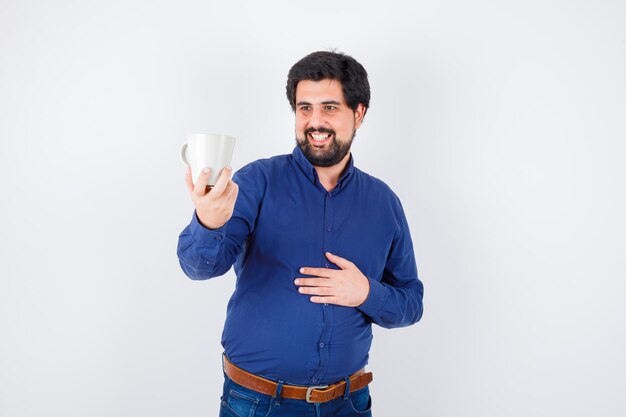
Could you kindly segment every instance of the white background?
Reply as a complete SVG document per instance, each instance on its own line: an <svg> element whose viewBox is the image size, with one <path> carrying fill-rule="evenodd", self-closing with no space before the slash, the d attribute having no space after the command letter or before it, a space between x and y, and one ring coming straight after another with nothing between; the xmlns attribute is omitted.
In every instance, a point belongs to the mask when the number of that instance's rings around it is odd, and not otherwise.
<svg viewBox="0 0 626 417"><path fill-rule="evenodd" d="M186 1L167 2L0 1L0 416L216 416L221 386L220 336L234 275L197 283L186 278L177 264L176 237L191 218L193 208L186 191L177 151L187 132L216 132L238 137L233 167L262 157L291 152L294 145L293 117L284 93L287 72L293 63L312 51L336 48L357 58L368 71L372 88L371 107L352 147L357 166L387 182L402 199L412 231L425 297L425 315L418 325L396 330L376 329L369 369L376 375L372 388L375 416L622 416L626 414L626 309L623 304L626 274L626 128L626 4L622 1L536 1L296 2Z"/></svg>

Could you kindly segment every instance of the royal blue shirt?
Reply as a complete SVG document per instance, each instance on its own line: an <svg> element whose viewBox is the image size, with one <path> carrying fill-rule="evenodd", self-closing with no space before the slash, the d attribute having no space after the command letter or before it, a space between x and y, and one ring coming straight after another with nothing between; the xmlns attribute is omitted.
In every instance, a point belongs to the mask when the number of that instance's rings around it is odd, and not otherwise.
<svg viewBox="0 0 626 417"><path fill-rule="evenodd" d="M324 189L313 166L297 146L291 155L283 155L250 163L234 174L233 179L240 187L232 218L221 229L209 230L200 224L195 213L190 223L179 236L178 255L182 270L192 279L206 279L223 275L233 266L237 277L236 286L228 305L222 341L226 356L236 365L252 373L289 384L314 385L336 382L366 366L372 338L371 323L387 328L411 325L421 318L423 287L418 277L413 247L407 222L399 199L385 183L361 171L354 166L352 158L335 188L329 192ZM299 294L294 278L304 276L298 272L301 267L339 268L324 256L328 251L354 263L369 280L370 289L366 301L356 308L312 303L308 295Z"/></svg>

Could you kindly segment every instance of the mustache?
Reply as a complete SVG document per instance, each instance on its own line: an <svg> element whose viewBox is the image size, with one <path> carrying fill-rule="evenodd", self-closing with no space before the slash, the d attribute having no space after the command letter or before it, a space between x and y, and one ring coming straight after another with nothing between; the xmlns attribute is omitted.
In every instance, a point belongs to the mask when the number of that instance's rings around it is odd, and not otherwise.
<svg viewBox="0 0 626 417"><path fill-rule="evenodd" d="M334 135L335 137L335 131L332 129L327 128L323 127L313 128L315 127L310 127L304 131L305 136L312 132L329 133Z"/></svg>

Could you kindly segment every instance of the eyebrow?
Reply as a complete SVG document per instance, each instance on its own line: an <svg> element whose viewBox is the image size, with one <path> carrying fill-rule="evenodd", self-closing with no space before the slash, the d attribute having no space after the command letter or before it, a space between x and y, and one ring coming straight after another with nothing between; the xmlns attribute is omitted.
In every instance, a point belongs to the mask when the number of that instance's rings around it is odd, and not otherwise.
<svg viewBox="0 0 626 417"><path fill-rule="evenodd" d="M341 105L341 103L335 100L329 100L321 102L321 104L325 105L332 104L337 105ZM301 101L297 103L298 106L303 105L311 105L311 102Z"/></svg>

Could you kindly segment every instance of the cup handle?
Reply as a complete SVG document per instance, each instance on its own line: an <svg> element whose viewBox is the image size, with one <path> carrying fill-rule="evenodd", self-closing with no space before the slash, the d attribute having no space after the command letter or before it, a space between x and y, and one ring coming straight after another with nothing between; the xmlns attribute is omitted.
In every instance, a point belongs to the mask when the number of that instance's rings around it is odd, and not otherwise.
<svg viewBox="0 0 626 417"><path fill-rule="evenodd" d="M181 148L181 152L180 157L181 155L181 160L183 163L183 164L188 166L190 165L187 159L187 154L186 156L188 144L186 143L184 143Z"/></svg>

